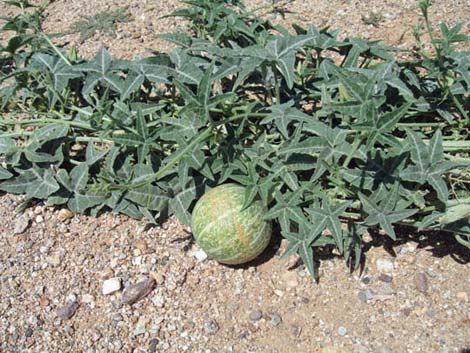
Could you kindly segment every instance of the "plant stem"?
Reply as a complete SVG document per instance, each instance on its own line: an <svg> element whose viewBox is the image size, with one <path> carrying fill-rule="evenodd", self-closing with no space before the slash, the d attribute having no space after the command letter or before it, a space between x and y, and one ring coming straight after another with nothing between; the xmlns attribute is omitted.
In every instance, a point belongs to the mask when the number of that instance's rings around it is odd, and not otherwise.
<svg viewBox="0 0 470 353"><path fill-rule="evenodd" d="M9 120L4 120L0 122L0 124L7 125L16 125L14 126L21 125L39 125L43 123L46 124L62 124L80 128L92 131L97 131L88 124L67 120L63 120L47 118L39 118L41 119L19 120L15 121Z"/></svg>
<svg viewBox="0 0 470 353"><path fill-rule="evenodd" d="M49 38L46 34L42 33L41 35L53 49L59 56L68 66L72 66L72 65L69 60L65 57L57 47Z"/></svg>

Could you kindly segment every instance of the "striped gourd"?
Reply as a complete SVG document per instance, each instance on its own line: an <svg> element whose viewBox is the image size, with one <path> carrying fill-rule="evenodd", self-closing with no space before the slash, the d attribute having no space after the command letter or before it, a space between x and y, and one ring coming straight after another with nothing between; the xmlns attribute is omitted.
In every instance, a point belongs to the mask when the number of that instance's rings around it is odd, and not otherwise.
<svg viewBox="0 0 470 353"><path fill-rule="evenodd" d="M266 248L270 240L272 228L270 222L262 219L266 211L261 202L257 200L247 208L242 210L245 198L245 189L240 185L228 183L218 186L205 193L198 201L192 213L192 231L198 245L212 258L221 263L228 264L242 264L254 259Z"/></svg>

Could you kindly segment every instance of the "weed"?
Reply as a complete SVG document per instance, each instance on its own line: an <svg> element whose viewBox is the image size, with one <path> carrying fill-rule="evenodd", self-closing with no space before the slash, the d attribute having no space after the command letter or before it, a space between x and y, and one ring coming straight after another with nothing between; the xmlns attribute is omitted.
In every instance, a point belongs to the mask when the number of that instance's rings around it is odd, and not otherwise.
<svg viewBox="0 0 470 353"><path fill-rule="evenodd" d="M104 33L109 35L115 37L117 28L116 24L130 21L130 17L125 9L118 9L111 11L106 11L100 12L92 16L83 16L83 20L77 22L72 25L67 33L79 33L81 43L91 37L96 33Z"/></svg>
<svg viewBox="0 0 470 353"><path fill-rule="evenodd" d="M371 25L375 27L379 27L380 23L384 21L385 18L381 12L371 11L370 11L367 16L362 15L361 18L362 18L362 22L367 25Z"/></svg>

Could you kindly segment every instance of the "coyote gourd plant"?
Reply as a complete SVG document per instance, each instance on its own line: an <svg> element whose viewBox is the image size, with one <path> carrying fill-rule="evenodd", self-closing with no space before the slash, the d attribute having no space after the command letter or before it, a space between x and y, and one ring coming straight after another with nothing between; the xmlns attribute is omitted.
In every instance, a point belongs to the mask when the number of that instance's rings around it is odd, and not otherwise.
<svg viewBox="0 0 470 353"><path fill-rule="evenodd" d="M451 28L441 24L439 34L434 33L427 14L428 1L420 1L426 30L435 49L428 53L422 45L405 60L396 60L393 48L382 43L356 38L337 39L339 31L294 25L291 32L247 11L240 2L188 0L189 7L171 14L188 18L190 31L161 35L178 45L171 53L154 52L151 56L130 61L113 58L102 48L91 61L59 48L31 22L31 12L24 11L7 23L26 41L15 49L1 47L0 105L3 113L0 122L0 190L26 195L26 202L40 198L48 205L64 205L74 212L88 212L92 215L108 210L156 223L174 213L184 224L190 224L192 210L199 197L219 184L236 183L244 187L244 209L256 201L268 209L264 219L273 221L289 244L284 256L298 253L311 273L315 273L317 247L336 247L350 267L358 267L362 254L362 236L367 229L376 228L395 240L396 226L405 225L421 230L436 229L452 233L458 242L470 248L470 143L469 139L470 73L470 53L456 50L460 44L470 40L460 32L460 25ZM423 37L422 28L414 30L419 45Z"/></svg>

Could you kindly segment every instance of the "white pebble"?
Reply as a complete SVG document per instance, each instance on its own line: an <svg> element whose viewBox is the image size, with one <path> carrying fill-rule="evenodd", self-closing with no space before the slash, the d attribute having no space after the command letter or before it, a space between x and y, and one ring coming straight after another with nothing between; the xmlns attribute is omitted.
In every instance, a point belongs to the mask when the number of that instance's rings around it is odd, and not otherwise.
<svg viewBox="0 0 470 353"><path fill-rule="evenodd" d="M394 264L391 260L383 258L381 258L376 261L377 270L382 273L389 274L393 273L394 268Z"/></svg>
<svg viewBox="0 0 470 353"><path fill-rule="evenodd" d="M120 278L113 278L106 280L103 282L102 291L103 295L107 295L115 292L121 289L121 282Z"/></svg>
<svg viewBox="0 0 470 353"><path fill-rule="evenodd" d="M201 249L194 252L193 255L197 260L201 262L207 259L208 257L208 255Z"/></svg>

